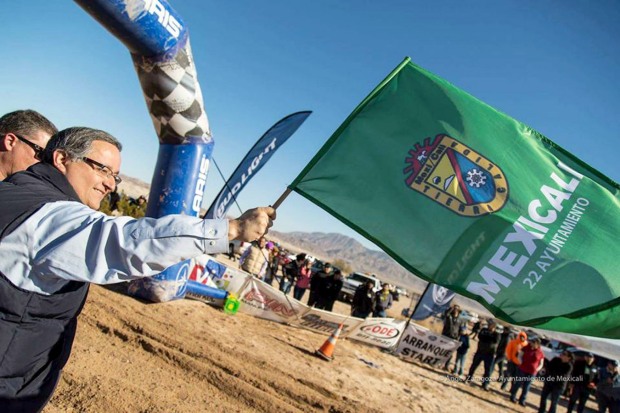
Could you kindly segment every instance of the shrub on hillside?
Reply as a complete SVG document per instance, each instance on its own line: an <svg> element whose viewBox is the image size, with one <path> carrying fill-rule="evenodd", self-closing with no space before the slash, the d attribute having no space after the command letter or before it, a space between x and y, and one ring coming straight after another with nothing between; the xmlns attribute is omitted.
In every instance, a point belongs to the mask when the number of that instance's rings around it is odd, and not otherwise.
<svg viewBox="0 0 620 413"><path fill-rule="evenodd" d="M110 197L106 197L101 204L100 211L108 215L113 215L130 216L134 218L140 218L145 216L146 207L146 203L140 205L133 199L127 196L124 192L120 194L120 198L117 204L116 212L111 211L110 201Z"/></svg>

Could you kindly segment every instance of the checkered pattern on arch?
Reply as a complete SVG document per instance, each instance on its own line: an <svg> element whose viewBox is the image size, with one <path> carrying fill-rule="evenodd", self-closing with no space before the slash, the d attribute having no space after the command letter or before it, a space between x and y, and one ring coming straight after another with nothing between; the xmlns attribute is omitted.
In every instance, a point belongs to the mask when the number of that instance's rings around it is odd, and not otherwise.
<svg viewBox="0 0 620 413"><path fill-rule="evenodd" d="M173 59L159 62L148 58L134 55L133 60L150 114L161 144L178 144L184 142L188 137L201 138L205 142L211 141L211 134L193 59L189 39L185 46L179 50Z"/></svg>

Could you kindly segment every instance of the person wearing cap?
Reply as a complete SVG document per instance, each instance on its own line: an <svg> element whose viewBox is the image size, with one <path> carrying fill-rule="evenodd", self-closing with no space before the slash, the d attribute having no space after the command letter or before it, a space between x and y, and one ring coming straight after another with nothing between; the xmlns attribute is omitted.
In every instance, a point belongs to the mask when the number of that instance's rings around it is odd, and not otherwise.
<svg viewBox="0 0 620 413"><path fill-rule="evenodd" d="M516 403L518 390L522 389L521 395L518 402L521 406L525 406L528 393L534 379L544 365L544 354L541 348L541 340L537 337L533 337L526 346L523 347L520 353L520 363L517 369L517 374L515 378L512 382L510 393L510 398L511 402Z"/></svg>
<svg viewBox="0 0 620 413"><path fill-rule="evenodd" d="M489 319L486 326L481 329L478 335L478 346L473 358L469 371L467 375L466 381L471 381L474 374L481 362L484 363L484 371L482 381L482 386L484 390L489 390L492 365L500 338L500 334L496 330L496 324L493 319Z"/></svg>
<svg viewBox="0 0 620 413"><path fill-rule="evenodd" d="M577 413L583 413L587 400L595 387L595 383L597 368L594 362L595 358L591 352L587 352L581 357L577 358L574 363L572 375L569 384L569 393L570 395L567 409L567 413L571 413L577 404Z"/></svg>
<svg viewBox="0 0 620 413"><path fill-rule="evenodd" d="M604 413L608 411L611 413L615 413L620 412L620 383L619 364L618 360L608 360L606 368L599 370L596 386L596 396L598 404L599 413Z"/></svg>
<svg viewBox="0 0 620 413"><path fill-rule="evenodd" d="M548 413L555 413L560 396L562 395L571 376L573 355L570 351L565 350L558 356L553 358L548 364L545 370L543 388L541 392L538 413L545 413L547 403L547 399L550 399L550 405Z"/></svg>

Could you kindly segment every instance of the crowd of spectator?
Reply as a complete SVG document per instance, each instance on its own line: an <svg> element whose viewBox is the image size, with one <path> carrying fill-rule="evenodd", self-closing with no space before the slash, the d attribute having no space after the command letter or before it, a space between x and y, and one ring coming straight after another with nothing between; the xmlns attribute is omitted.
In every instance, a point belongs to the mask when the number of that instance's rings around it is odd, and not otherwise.
<svg viewBox="0 0 620 413"><path fill-rule="evenodd" d="M272 286L277 282L277 288L288 296L293 290L293 297L301 302L306 297L308 306L329 311L333 310L334 304L339 297L344 281L344 276L341 270L328 262L323 262L305 253L301 253L294 255L277 243L261 238L246 248L241 254L239 260L240 268ZM374 283L361 284L356 291L351 304L351 316L365 318L370 316L377 317L387 317L386 312L398 298L398 293L395 287L385 282L379 291L374 291ZM228 258L234 259L234 252L232 248Z"/></svg>
<svg viewBox="0 0 620 413"><path fill-rule="evenodd" d="M463 382L473 384L479 382L482 388L488 392L493 382L501 384L500 390L507 390L510 401L525 406L532 384L539 380L542 386L538 408L539 413L556 413L562 395L566 396L568 413L575 410L579 413L583 412L589 397L593 394L598 404L598 412L620 413L620 378L618 361L601 358L597 365L595 356L591 352L563 349L558 355L546 360L542 347L541 338L506 326L498 333L496 321L491 319L468 332L468 323L459 317L460 311L459 305L452 305L444 314L444 324L442 335L461 341L456 353L456 361L450 372L460 377L463 373L466 355L471 347L470 340L477 339L477 346L471 364ZM474 381L474 375L480 364L484 364L484 371L479 381ZM451 362L450 358L444 365L444 370L449 370ZM497 366L497 379L491 378Z"/></svg>

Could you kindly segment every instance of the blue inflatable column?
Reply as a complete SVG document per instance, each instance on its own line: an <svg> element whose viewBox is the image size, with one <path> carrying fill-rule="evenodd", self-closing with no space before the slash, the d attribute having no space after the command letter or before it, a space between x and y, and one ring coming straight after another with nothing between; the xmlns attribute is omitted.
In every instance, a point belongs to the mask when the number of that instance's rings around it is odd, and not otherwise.
<svg viewBox="0 0 620 413"><path fill-rule="evenodd" d="M158 138L160 147L156 168L153 175L146 216L159 217L170 214L184 214L198 216L204 193L208 168L214 145L211 135L191 50L188 32L184 22L165 0L74 0L124 44L129 49ZM133 293L154 301L164 301L182 296L185 287L179 274L187 274L186 270L178 271L171 268L153 279L133 286ZM173 295L167 286L163 295L154 297L150 291L163 289L149 284L163 282L174 279L179 288Z"/></svg>

